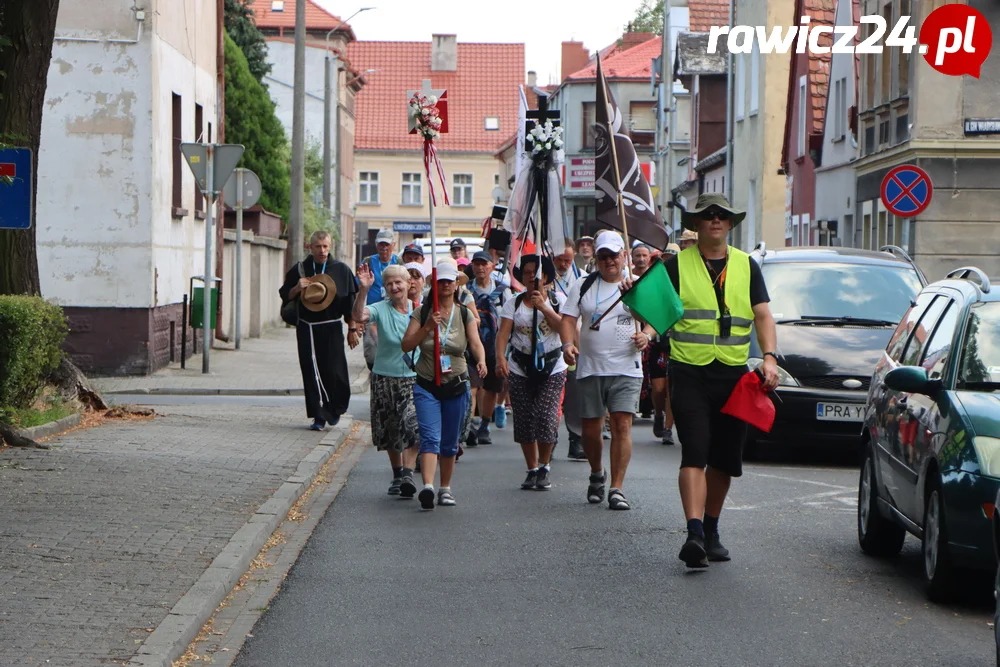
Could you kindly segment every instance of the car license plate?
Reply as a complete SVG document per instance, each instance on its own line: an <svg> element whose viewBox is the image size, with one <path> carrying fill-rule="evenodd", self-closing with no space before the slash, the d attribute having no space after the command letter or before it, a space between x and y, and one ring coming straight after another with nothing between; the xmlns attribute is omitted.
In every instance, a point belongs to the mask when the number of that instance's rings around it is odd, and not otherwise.
<svg viewBox="0 0 1000 667"><path fill-rule="evenodd" d="M835 403L827 403L819 402L816 408L816 420L827 421L854 422L860 422L864 421L865 404Z"/></svg>

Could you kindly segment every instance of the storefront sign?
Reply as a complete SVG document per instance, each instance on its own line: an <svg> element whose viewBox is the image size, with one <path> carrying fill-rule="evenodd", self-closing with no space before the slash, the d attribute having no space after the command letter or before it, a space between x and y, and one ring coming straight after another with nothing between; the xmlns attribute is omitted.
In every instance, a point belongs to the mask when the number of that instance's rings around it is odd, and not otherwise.
<svg viewBox="0 0 1000 667"><path fill-rule="evenodd" d="M431 226L429 222L393 222L393 229L395 232L406 233L431 233Z"/></svg>
<svg viewBox="0 0 1000 667"><path fill-rule="evenodd" d="M565 165L563 165L563 183L567 190L586 190L593 191L595 187L595 157L570 157Z"/></svg>

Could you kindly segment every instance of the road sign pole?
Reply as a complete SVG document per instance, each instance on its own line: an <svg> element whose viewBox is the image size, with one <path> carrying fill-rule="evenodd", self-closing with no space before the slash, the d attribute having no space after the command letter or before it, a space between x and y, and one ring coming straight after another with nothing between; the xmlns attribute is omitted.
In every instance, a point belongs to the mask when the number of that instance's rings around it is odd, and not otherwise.
<svg viewBox="0 0 1000 667"><path fill-rule="evenodd" d="M214 192L214 167L215 145L211 144L207 146L206 198L207 202L206 210L205 244L204 286L203 297L203 374L208 374L210 366L210 350L212 346L213 331L210 326L211 322L211 289L214 284L212 266L213 212Z"/></svg>
<svg viewBox="0 0 1000 667"><path fill-rule="evenodd" d="M235 314L235 348L240 350L241 344L242 316L242 263L243 247L242 243L243 237L243 184L244 170L240 168L235 170L237 196L236 214L237 218L236 225L236 261Z"/></svg>

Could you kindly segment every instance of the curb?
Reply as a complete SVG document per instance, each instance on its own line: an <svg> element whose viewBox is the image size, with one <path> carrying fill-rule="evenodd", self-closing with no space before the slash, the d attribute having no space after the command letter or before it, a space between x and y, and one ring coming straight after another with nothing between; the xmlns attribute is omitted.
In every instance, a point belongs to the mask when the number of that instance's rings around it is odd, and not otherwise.
<svg viewBox="0 0 1000 667"><path fill-rule="evenodd" d="M133 667L172 667L173 662L182 656L205 624L244 574L272 534L284 521L289 511L310 486L323 466L344 443L353 423L353 419L345 416L299 464L297 469L234 535L208 568L175 605L127 664Z"/></svg>
<svg viewBox="0 0 1000 667"><path fill-rule="evenodd" d="M161 388L142 388L102 392L107 395L145 395L168 396L304 396L303 388L273 389L217 388L203 388L163 387ZM359 394L366 393L369 388L370 371L365 366L350 384L352 394Z"/></svg>
<svg viewBox="0 0 1000 667"><path fill-rule="evenodd" d="M81 422L81 416L77 413L46 424L20 430L17 433L23 437L35 440L58 434L76 426Z"/></svg>

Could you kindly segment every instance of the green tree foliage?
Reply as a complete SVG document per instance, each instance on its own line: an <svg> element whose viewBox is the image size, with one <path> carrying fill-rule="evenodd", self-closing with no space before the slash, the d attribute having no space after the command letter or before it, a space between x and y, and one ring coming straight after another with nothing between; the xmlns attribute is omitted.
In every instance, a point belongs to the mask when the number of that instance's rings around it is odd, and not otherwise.
<svg viewBox="0 0 1000 667"><path fill-rule="evenodd" d="M267 45L264 37L257 27L253 19L254 13L250 5L253 0L225 0L224 11L224 22L227 32L244 54L247 60L250 72L259 83L263 84L263 78L271 72L272 67L267 61Z"/></svg>
<svg viewBox="0 0 1000 667"><path fill-rule="evenodd" d="M227 143L241 144L245 146L245 151L240 165L255 172L261 181L261 196L258 204L288 221L290 202L290 170L288 164L289 149L284 129L276 115L274 105L267 91L251 74L245 57L228 33L225 37L225 122Z"/></svg>
<svg viewBox="0 0 1000 667"><path fill-rule="evenodd" d="M626 32L648 32L662 35L664 27L664 0L643 0L632 20L626 27Z"/></svg>
<svg viewBox="0 0 1000 667"><path fill-rule="evenodd" d="M310 140L307 144L305 154L305 188L304 215L304 237L308 240L312 233L319 230L329 231L334 242L339 240L339 230L334 226L332 212L325 207L322 196L323 180L323 161L322 144L317 140ZM288 167L290 171L290 156Z"/></svg>

